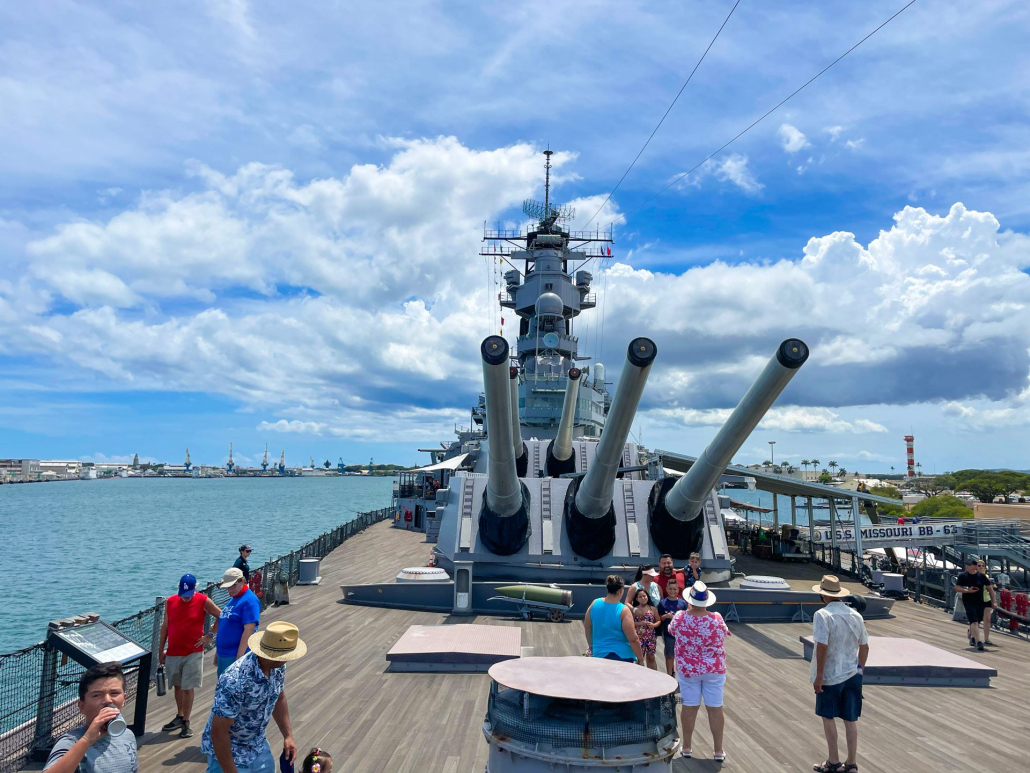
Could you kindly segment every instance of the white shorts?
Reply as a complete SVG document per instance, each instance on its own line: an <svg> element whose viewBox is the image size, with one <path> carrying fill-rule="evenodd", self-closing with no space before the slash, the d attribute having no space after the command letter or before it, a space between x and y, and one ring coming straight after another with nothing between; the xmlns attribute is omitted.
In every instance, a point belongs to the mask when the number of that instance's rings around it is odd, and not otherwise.
<svg viewBox="0 0 1030 773"><path fill-rule="evenodd" d="M723 703L723 696L726 674L709 673L698 676L687 677L677 674L680 687L682 705L691 707L700 706L703 698L704 704L708 707L721 707Z"/></svg>

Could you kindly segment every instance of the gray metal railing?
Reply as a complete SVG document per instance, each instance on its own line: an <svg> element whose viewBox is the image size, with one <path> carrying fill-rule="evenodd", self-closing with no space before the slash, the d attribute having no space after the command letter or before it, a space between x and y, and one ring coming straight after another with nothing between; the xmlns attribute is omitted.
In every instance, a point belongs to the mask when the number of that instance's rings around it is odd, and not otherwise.
<svg viewBox="0 0 1030 773"><path fill-rule="evenodd" d="M13 652L0 655L0 773L15 773L27 764L34 750L50 742L51 733L55 738L74 725L78 719L77 686L84 669L70 660L60 665L53 680L42 679L46 644L41 643ZM328 531L291 553L273 558L251 573L261 572L261 580L257 590L263 610L276 603L280 578L291 588L299 579L299 561L304 558L322 558L351 537L374 524L392 517L392 507L357 514L355 518ZM111 625L143 647L155 652L164 609L164 598L157 598L155 605ZM40 705L53 706L46 738L36 738L37 713ZM201 590L221 607L226 603L229 594L213 582ZM132 700L137 692L140 675L130 670L126 682L126 700ZM151 673L146 675L144 683L148 690L153 682L158 658L154 658Z"/></svg>

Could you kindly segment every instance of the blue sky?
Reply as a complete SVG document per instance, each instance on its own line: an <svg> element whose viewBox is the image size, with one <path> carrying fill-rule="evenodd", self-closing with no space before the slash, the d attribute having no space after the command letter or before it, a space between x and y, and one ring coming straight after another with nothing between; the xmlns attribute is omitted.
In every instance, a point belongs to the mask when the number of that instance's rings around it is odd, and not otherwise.
<svg viewBox="0 0 1030 773"><path fill-rule="evenodd" d="M296 464L309 458L408 462L466 418L480 386L475 347L498 314L489 306L491 270L477 254L483 221L519 223L522 198L542 196L541 149L555 148L556 197L576 204L580 224L597 209L657 122L733 3L398 3L391 6L210 0L185 6L57 2L0 8L0 366L0 456L181 459L188 445L195 461L222 462L231 440L244 463L258 460L266 442ZM917 3L843 61L697 172L643 207L648 197L712 152L896 11L903 3L760 3L744 0L637 165L599 217L617 223L613 260L591 268L605 297L603 336L599 309L577 323L583 353L607 362L613 376L632 335L652 335L660 353L636 424L647 446L698 452L782 338L798 334L812 346L812 359L739 454L738 462L763 461L771 439L782 458L833 458L854 470L903 465L903 435L913 431L923 468L1028 467L1025 436L1030 422L1030 154L1028 141L1030 8L1019 2Z"/></svg>

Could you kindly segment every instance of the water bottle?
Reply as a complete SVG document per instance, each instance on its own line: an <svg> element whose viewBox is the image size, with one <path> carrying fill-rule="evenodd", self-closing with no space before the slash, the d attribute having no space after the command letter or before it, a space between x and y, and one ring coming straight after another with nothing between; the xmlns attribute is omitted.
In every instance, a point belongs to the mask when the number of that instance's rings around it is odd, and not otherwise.
<svg viewBox="0 0 1030 773"><path fill-rule="evenodd" d="M108 735L112 737L116 737L119 736L125 732L127 728L127 724L120 711L115 717L108 721L106 728ZM104 707L112 707L117 708L114 703L109 703Z"/></svg>
<svg viewBox="0 0 1030 773"><path fill-rule="evenodd" d="M294 763L289 758L284 748L280 758L280 769L281 773L294 773Z"/></svg>
<svg viewBox="0 0 1030 773"><path fill-rule="evenodd" d="M164 665L159 665L156 672L156 694L159 696L163 696L167 693L166 673Z"/></svg>

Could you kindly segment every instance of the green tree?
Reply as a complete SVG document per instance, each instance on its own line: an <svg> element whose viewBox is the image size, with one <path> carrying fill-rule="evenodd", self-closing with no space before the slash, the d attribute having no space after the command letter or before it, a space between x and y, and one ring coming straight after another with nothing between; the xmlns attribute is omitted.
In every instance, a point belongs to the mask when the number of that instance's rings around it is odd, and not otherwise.
<svg viewBox="0 0 1030 773"><path fill-rule="evenodd" d="M889 485L882 485L870 487L869 492L872 494L884 497L896 499L901 499L900 491L896 487Z"/></svg>
<svg viewBox="0 0 1030 773"><path fill-rule="evenodd" d="M839 470L839 474L841 478L845 478L848 473L846 469L842 466Z"/></svg>
<svg viewBox="0 0 1030 773"><path fill-rule="evenodd" d="M963 501L949 495L943 495L925 499L914 507L911 512L913 517L928 518L973 518L973 512L971 508L967 507Z"/></svg>
<svg viewBox="0 0 1030 773"><path fill-rule="evenodd" d="M999 495L1007 494L1006 486L998 475L994 473L984 473L979 476L966 481L962 487L971 493L982 503L991 503Z"/></svg>
<svg viewBox="0 0 1030 773"><path fill-rule="evenodd" d="M835 461L831 460L828 464L828 466L833 474L835 474L836 468L838 467L838 463Z"/></svg>
<svg viewBox="0 0 1030 773"><path fill-rule="evenodd" d="M827 484L833 482L833 477L825 470L823 470L818 479L818 483Z"/></svg>
<svg viewBox="0 0 1030 773"><path fill-rule="evenodd" d="M812 459L814 460L810 460L810 463L813 467L813 469L817 468L820 464L820 460L816 459Z"/></svg>

